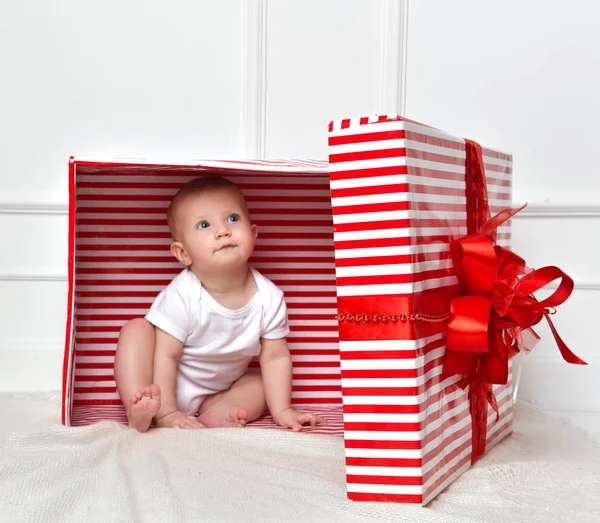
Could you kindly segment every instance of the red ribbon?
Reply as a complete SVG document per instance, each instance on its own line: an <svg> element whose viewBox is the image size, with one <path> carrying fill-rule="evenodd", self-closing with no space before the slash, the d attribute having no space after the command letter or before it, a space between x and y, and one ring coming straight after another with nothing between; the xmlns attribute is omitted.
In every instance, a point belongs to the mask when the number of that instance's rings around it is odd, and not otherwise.
<svg viewBox="0 0 600 523"><path fill-rule="evenodd" d="M532 327L546 317L564 361L575 364L586 364L567 347L558 334L550 318L555 312L554 308L566 301L573 289L573 280L559 268L551 266L536 270L528 269L523 259L508 249L495 245L488 232L469 235L450 244L451 255L464 295L451 301L452 316L448 325L447 342L447 352L444 368L444 375L477 373L482 380L495 384L506 384L508 377L508 360L522 350L531 351L531 340L540 340ZM554 293L541 302L532 294L558 278L560 283ZM520 210L506 211L504 216L493 225L494 229ZM483 230L490 225L485 224Z"/></svg>
<svg viewBox="0 0 600 523"><path fill-rule="evenodd" d="M452 315L448 325L446 354L443 371L443 377L458 374L464 376L461 386L470 388L469 392L473 422L473 463L485 450L485 435L487 427L487 402L498 412L491 384L506 384L508 379L509 359L520 351L529 351L540 338L532 328L545 317L564 360L576 364L586 364L571 351L557 333L549 316L556 312L554 308L563 303L573 291L573 280L557 267L551 266L536 270L527 268L524 260L508 249L495 245L496 229L525 207L516 210L507 208L489 220L487 190L480 145L467 140L467 169L468 235L451 243L451 255L463 295L452 300L450 307ZM560 282L554 294L539 302L532 294L558 278Z"/></svg>

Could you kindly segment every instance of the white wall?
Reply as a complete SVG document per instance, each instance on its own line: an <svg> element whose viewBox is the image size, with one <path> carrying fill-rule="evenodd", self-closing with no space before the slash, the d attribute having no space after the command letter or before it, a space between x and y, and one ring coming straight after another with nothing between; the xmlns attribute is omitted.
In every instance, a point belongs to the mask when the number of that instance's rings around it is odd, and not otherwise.
<svg viewBox="0 0 600 523"><path fill-rule="evenodd" d="M417 0L410 2L407 89L407 111L409 115L463 136L472 136L481 141L509 151L515 156L514 195L517 200L555 203L598 204L600 200L600 180L595 174L595 167L586 152L596 150L598 133L594 123L600 115L600 101L597 95L600 84L600 39L599 30L600 4L586 0L563 2L556 0L494 0L483 2L475 0Z"/></svg>
<svg viewBox="0 0 600 523"><path fill-rule="evenodd" d="M144 156L155 154L190 157L197 154L230 158L239 154L241 135L242 24L243 0L228 0L221 2L182 0L169 3L153 0L89 2L25 0L18 2L3 2L0 8L0 54L3 78L0 111L3 123L0 130L2 201L61 203L66 202L67 172L65 166L69 156L74 153L107 156Z"/></svg>
<svg viewBox="0 0 600 523"><path fill-rule="evenodd" d="M330 120L356 115L373 114L380 111L380 92L382 59L381 46L382 13L380 9L382 2L335 0L309 0L300 2L270 2L268 25L268 56L267 79L268 85L266 154L272 158L295 158L300 154L309 158L327 158L327 140L324 133Z"/></svg>
<svg viewBox="0 0 600 523"><path fill-rule="evenodd" d="M476 0L419 0L410 2L407 65L406 116L513 153L514 157L514 200L535 204L514 221L513 248L534 268L556 264L575 279L576 289L571 299L561 307L554 319L562 337L577 354L591 364L585 368L570 366L562 361L545 324L538 331L544 339L525 360L519 397L535 402L600 435L600 399L592 384L600 379L600 350L595 333L597 302L600 298L600 275L595 260L600 254L600 185L595 158L598 136L597 123L600 118L600 34L598 27L600 4L583 0L569 2L508 0L483 2Z"/></svg>
<svg viewBox="0 0 600 523"><path fill-rule="evenodd" d="M597 100L599 38L590 30L600 8L587 2L497 2L414 0L410 3L407 48L404 44L404 2L393 0L307 0L293 3L280 0L175 1L168 4L154 0L122 2L111 0L95 5L68 0L51 3L36 0L0 4L0 115L0 236L5 247L0 252L0 390L59 389L65 321L67 165L69 155L198 158L327 158L325 125L333 118L399 111L434 126L510 151L515 155L515 198L541 204L515 221L515 248L535 267L555 263L574 275L579 288L556 318L561 334L580 355L597 364L600 352L592 343L592 313L600 282L591 262L599 248L593 232L600 219L600 187L584 150L595 139L593 122L600 114ZM559 363L547 329L541 329L545 341L526 362L521 395L572 417L576 422L598 430L599 406L590 383L599 377L596 368L572 369Z"/></svg>

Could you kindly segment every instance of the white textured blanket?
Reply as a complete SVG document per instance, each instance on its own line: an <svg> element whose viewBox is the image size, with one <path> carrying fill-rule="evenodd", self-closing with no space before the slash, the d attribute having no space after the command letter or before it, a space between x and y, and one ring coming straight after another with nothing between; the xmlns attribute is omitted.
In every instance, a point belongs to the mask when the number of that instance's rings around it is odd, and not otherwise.
<svg viewBox="0 0 600 523"><path fill-rule="evenodd" d="M142 435L109 421L80 429L59 426L59 394L14 395L0 395L0 522L92 522L170 522L187 521L216 522L329 522L511 522L515 521L600 522L600 447L578 430L536 413L530 406L517 406L514 435L488 454L426 508L392 504L354 503L346 500L343 443L341 438L257 429L216 429L199 431L157 430Z"/></svg>

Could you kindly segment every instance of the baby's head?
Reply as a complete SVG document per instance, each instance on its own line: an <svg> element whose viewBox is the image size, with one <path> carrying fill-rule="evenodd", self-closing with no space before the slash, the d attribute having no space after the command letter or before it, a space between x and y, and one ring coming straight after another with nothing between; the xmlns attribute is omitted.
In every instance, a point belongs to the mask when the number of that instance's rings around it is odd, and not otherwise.
<svg viewBox="0 0 600 523"><path fill-rule="evenodd" d="M214 176L208 176L195 179L187 183L175 194L168 209L167 218L173 241L171 251L181 263L199 272L208 272L232 270L246 263L253 251L257 234L257 226L252 224L244 197L238 187L227 179Z"/></svg>

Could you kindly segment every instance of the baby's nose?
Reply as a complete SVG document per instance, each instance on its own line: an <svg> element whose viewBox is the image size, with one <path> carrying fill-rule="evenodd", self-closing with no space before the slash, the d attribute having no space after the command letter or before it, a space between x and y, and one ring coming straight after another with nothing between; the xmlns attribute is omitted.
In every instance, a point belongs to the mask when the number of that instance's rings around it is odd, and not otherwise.
<svg viewBox="0 0 600 523"><path fill-rule="evenodd" d="M228 227L224 225L222 225L218 228L217 233L217 237L221 237L228 236L230 235L230 231Z"/></svg>

